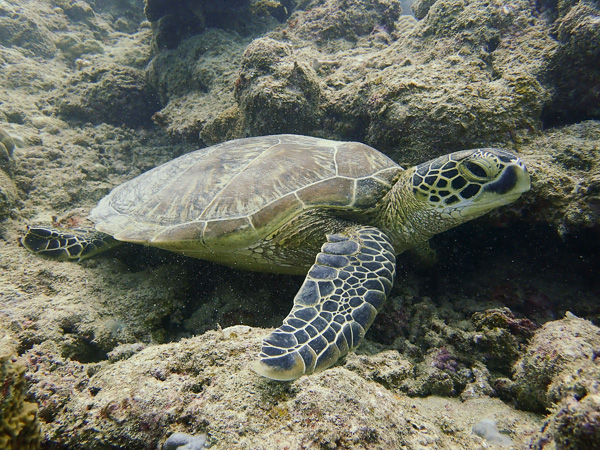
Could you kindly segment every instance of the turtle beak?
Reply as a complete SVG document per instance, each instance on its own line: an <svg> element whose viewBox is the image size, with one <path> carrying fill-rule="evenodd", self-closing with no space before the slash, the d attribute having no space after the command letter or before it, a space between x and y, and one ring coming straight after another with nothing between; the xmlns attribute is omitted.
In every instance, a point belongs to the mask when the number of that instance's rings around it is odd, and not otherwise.
<svg viewBox="0 0 600 450"><path fill-rule="evenodd" d="M498 180L485 186L483 190L500 195L508 195L517 198L521 194L530 190L531 186L531 182L529 174L523 162L518 157L505 168Z"/></svg>
<svg viewBox="0 0 600 450"><path fill-rule="evenodd" d="M527 192L531 189L531 179L526 167L520 158L517 158L514 162L514 167L516 167L517 175L517 182L515 186L514 190L520 194Z"/></svg>

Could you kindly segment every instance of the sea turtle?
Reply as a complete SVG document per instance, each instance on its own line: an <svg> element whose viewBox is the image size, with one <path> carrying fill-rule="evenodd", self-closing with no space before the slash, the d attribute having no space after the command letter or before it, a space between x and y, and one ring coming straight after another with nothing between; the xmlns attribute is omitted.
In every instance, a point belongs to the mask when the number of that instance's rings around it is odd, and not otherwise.
<svg viewBox="0 0 600 450"><path fill-rule="evenodd" d="M32 252L59 260L87 258L121 241L149 245L243 269L307 275L295 298L293 308L280 327L264 339L260 358L252 367L258 374L275 380L290 380L330 367L341 357L358 346L392 288L395 273L396 255L410 248L421 247L432 236L515 200L530 187L530 178L521 160L507 151L489 148L458 151L405 170L379 151L358 142L340 142L298 135L275 135L234 140L189 153L149 171L113 189L90 213L95 229L61 229L36 226L29 227L21 242Z"/></svg>

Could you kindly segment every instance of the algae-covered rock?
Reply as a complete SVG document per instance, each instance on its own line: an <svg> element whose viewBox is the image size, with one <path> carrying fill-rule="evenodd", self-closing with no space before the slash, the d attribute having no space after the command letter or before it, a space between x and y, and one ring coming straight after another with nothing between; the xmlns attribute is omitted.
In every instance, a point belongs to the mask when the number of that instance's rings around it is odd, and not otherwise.
<svg viewBox="0 0 600 450"><path fill-rule="evenodd" d="M429 11L430 7L438 0L417 0L413 3L411 8L414 14L417 19L422 19L426 16Z"/></svg>
<svg viewBox="0 0 600 450"><path fill-rule="evenodd" d="M4 129L0 127L0 164L3 159L7 159L12 158L15 147L15 143L13 137Z"/></svg>
<svg viewBox="0 0 600 450"><path fill-rule="evenodd" d="M561 449L574 449L572 450L598 448L600 444L600 394L588 394L583 399L573 398L566 398L555 408L555 412L549 416L541 433L535 439L532 447L536 449L544 449L551 448L548 443L554 443L554 448ZM590 376L600 377L600 370Z"/></svg>
<svg viewBox="0 0 600 450"><path fill-rule="evenodd" d="M144 72L135 68L108 63L97 66L92 66L85 68L72 77L65 88L55 99L60 116L65 119L88 121L94 123L107 123L134 127L149 124L152 116L159 108L158 99L154 90L147 82Z"/></svg>
<svg viewBox="0 0 600 450"><path fill-rule="evenodd" d="M31 450L39 448L42 435L37 415L37 404L24 400L27 393L25 377L25 366L16 354L17 342L8 335L3 328L0 328L0 385L2 389L0 399L0 449L16 449Z"/></svg>
<svg viewBox="0 0 600 450"><path fill-rule="evenodd" d="M588 119L600 119L600 90L596 87L600 85L600 36L600 8L597 2L576 2L570 8L566 8L554 25L553 30L560 44L556 52L549 61L547 82L554 87L551 101L544 108L543 119L549 125L569 123L574 123Z"/></svg>
<svg viewBox="0 0 600 450"><path fill-rule="evenodd" d="M47 5L42 5L40 13L34 9L24 8L16 1L3 1L0 5L0 44L7 47L13 47L20 48L36 56L43 57L53 57L57 50L52 40L52 36L48 28L49 21L44 16L43 12L48 11Z"/></svg>
<svg viewBox="0 0 600 450"><path fill-rule="evenodd" d="M299 11L293 16L288 24L288 28L296 38L307 40L315 45L336 48L332 44L337 40L349 41L347 45L358 40L363 36L370 34L376 26L392 30L401 13L401 2L394 0L350 0L341 4L336 1L326 0L312 5L304 11Z"/></svg>
<svg viewBox="0 0 600 450"><path fill-rule="evenodd" d="M518 319L508 308L499 308L476 313L472 317L476 330L473 338L476 344L477 351L483 353L486 366L491 370L499 370L505 373L509 371L512 365L518 358L529 340L533 335L538 326L530 320L525 318Z"/></svg>
<svg viewBox="0 0 600 450"><path fill-rule="evenodd" d="M84 55L100 54L104 52L104 47L100 42L94 39L82 39L73 34L65 34L58 37L55 41L56 46L60 49L65 57L73 61L74 61Z"/></svg>
<svg viewBox="0 0 600 450"><path fill-rule="evenodd" d="M95 13L90 4L84 1L80 0L71 1L61 0L57 0L55 3L60 7L69 18L75 21L84 21L94 17Z"/></svg>
<svg viewBox="0 0 600 450"><path fill-rule="evenodd" d="M233 89L239 65L247 40L233 33L217 29L211 29L202 34L186 39L175 50L163 50L152 60L147 69L148 80L156 90L164 107L154 115L153 120L168 131L171 135L191 141L197 141L199 132L203 131L205 126L211 126L223 129L218 123L232 124L229 118L231 109L235 103ZM212 143L223 141L228 135L233 138L241 136L241 130L234 134L228 134L236 130L234 126L218 136L218 140Z"/></svg>
<svg viewBox="0 0 600 450"><path fill-rule="evenodd" d="M533 222L543 222L551 225L562 236L568 235L582 229L600 230L600 148L598 144L600 137L600 121L586 121L578 124L550 130L522 146L520 150L532 176L532 193L525 196L521 205L527 219Z"/></svg>
<svg viewBox="0 0 600 450"><path fill-rule="evenodd" d="M248 134L259 134L285 131L322 134L331 137L360 139L402 160L419 161L437 151L491 143L506 139L519 130L539 129L542 107L550 95L539 79L540 58L552 51L554 44L550 36L539 31L540 27L527 2L517 2L508 9L500 2L462 2L455 0L438 1L420 23L400 15L400 3L393 0L385 1L352 0L342 8L335 1L323 2L306 11L298 11L287 21L287 26L253 42L246 51L236 86L236 97ZM272 59L259 57L271 49Z"/></svg>
<svg viewBox="0 0 600 450"><path fill-rule="evenodd" d="M155 34L155 42L158 48L175 48L182 39L198 33L208 28L226 28L230 29L243 28L248 18L253 11L249 8L251 0L233 0L225 2L216 2L208 0L145 0L144 12L149 21L153 23Z"/></svg>
<svg viewBox="0 0 600 450"><path fill-rule="evenodd" d="M5 129L0 127L0 222L11 216L11 212L18 205L18 190L12 175L14 163L13 156L15 146L15 142L13 138Z"/></svg>
<svg viewBox="0 0 600 450"><path fill-rule="evenodd" d="M600 346L600 329L588 321L576 317L569 313L565 319L546 323L534 336L524 356L514 365L514 378L518 404L522 409L543 411L564 398L574 396L580 399L588 394L597 394L598 386L593 377L581 377L582 373L590 374L597 371L597 357Z"/></svg>
<svg viewBox="0 0 600 450"><path fill-rule="evenodd" d="M600 352L600 329L590 322L568 314L564 319L547 323L537 332L526 353L516 365L514 376L518 406L525 409L536 410L550 409L545 424L533 441L533 448L555 448L564 449L597 448L600 442L600 367L598 363Z"/></svg>
<svg viewBox="0 0 600 450"><path fill-rule="evenodd" d="M253 134L274 134L287 131L298 134L308 134L317 127L319 116L319 105L322 100L321 88L316 73L311 65L288 59L292 52L289 46L269 38L261 38L251 43L247 48L242 59L242 71L236 83L236 98L240 108L243 112L245 127L250 128Z"/></svg>

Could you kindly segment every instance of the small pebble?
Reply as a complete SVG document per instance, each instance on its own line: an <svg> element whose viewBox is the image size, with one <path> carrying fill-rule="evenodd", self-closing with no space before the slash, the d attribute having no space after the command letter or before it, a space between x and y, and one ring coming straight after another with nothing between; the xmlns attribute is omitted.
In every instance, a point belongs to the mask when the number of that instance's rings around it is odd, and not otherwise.
<svg viewBox="0 0 600 450"><path fill-rule="evenodd" d="M207 448L206 441L207 437L205 434L193 435L185 434L187 433L176 432L171 435L165 442L162 447L163 450L199 450Z"/></svg>
<svg viewBox="0 0 600 450"><path fill-rule="evenodd" d="M499 432L497 427L496 422L490 419L483 419L475 425L473 425L472 429L473 433L481 437L490 443L499 445L503 445L507 446L512 445L512 440L508 436L504 435Z"/></svg>

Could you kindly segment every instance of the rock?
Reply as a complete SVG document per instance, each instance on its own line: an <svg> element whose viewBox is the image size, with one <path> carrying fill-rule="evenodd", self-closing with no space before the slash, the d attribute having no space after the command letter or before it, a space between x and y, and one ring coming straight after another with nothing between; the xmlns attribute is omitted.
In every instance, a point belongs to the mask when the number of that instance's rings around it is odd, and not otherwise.
<svg viewBox="0 0 600 450"><path fill-rule="evenodd" d="M75 21L79 21L88 20L94 16L94 12L92 8L87 2L79 0L67 2L65 1L59 2L65 13L69 18Z"/></svg>
<svg viewBox="0 0 600 450"><path fill-rule="evenodd" d="M56 51L56 47L52 41L51 34L47 26L49 21L43 16L47 9L47 5L42 5L41 11L37 11L19 6L19 2L5 1L0 4L0 44L7 47L11 47L20 48L27 52L39 57L51 57L55 55Z"/></svg>
<svg viewBox="0 0 600 450"><path fill-rule="evenodd" d="M550 36L541 34L529 24L530 8L524 1L505 11L501 4L479 3L467 6L454 0L437 1L423 22L407 21L405 16L400 17L400 2L353 0L340 9L337 2L323 2L306 11L298 11L287 21L287 26L253 42L245 51L240 76L236 82L236 99L248 134L264 134L284 131L322 134L334 138L352 138L366 142L398 159L419 161L431 155L430 148L457 148L492 142L518 129L539 128L541 112L549 94L537 78L538 70L528 48L516 54L510 43L512 39L534 41L538 54L550 51L553 44ZM272 53L273 59L261 57Z"/></svg>
<svg viewBox="0 0 600 450"><path fill-rule="evenodd" d="M437 0L416 0L412 6L412 10L414 14L417 19L422 19L426 16L429 11L431 7Z"/></svg>
<svg viewBox="0 0 600 450"><path fill-rule="evenodd" d="M528 319L518 319L507 307L497 309L491 309L473 314L472 318L476 331L473 335L473 341L477 350L485 355L486 366L491 370L499 370L507 374L520 355L528 341L533 335L538 326Z"/></svg>
<svg viewBox="0 0 600 450"><path fill-rule="evenodd" d="M247 41L232 33L217 29L213 29L183 41L176 50L163 50L152 60L147 69L148 79L157 92L164 107L154 115L154 121L167 130L170 134L188 141L198 141L200 132L204 131L205 126L212 127L213 131L205 133L210 143L221 142L230 136L234 139L242 134L241 125L234 125L238 120L231 112L236 108L234 98L233 87L238 74L238 67Z"/></svg>
<svg viewBox="0 0 600 450"><path fill-rule="evenodd" d="M600 369L598 362L600 352L600 329L588 321L578 318L568 312L564 319L547 323L536 333L525 354L514 366L514 385L510 387L516 394L517 405L524 409L549 412L544 426L532 441L532 448L538 449L547 448L597 448L600 444Z"/></svg>
<svg viewBox="0 0 600 450"><path fill-rule="evenodd" d="M234 0L226 2L215 2L203 0L196 0L192 1L180 0L173 1L167 0L145 0L144 12L149 21L153 23L156 45L159 49L176 47L182 39L198 33L208 27L217 28L235 28L244 23L250 12L249 8L250 0Z"/></svg>
<svg viewBox="0 0 600 450"><path fill-rule="evenodd" d="M5 158L12 158L15 146L15 143L13 138L7 131L0 127L0 144L2 145L1 150ZM2 158L2 155L0 155L0 158Z"/></svg>
<svg viewBox="0 0 600 450"><path fill-rule="evenodd" d="M292 50L286 45L268 38L262 38L252 42L247 48L242 59L242 70L236 84L236 99L243 114L245 127L251 129L253 134L261 135L288 132L299 134L310 134L317 126L319 119L319 105L322 100L321 88L315 71L308 63L288 59Z"/></svg>
<svg viewBox="0 0 600 450"><path fill-rule="evenodd" d="M13 159L13 155L15 147L15 140L4 128L0 127L0 222L14 215L14 209L17 205L19 200L18 189L13 179L13 172L15 163Z"/></svg>
<svg viewBox="0 0 600 450"><path fill-rule="evenodd" d="M327 47L338 40L352 42L356 42L362 37L371 33L375 27L380 27L385 30L392 31L395 23L401 13L401 5L399 1L393 0L349 0L341 4L337 1L328 0L318 3L304 11L299 11L288 21L288 28L296 38L311 42L318 47Z"/></svg>
<svg viewBox="0 0 600 450"><path fill-rule="evenodd" d="M151 117L159 108L158 98L152 87L147 82L143 71L130 67L108 63L97 66L86 67L72 77L65 88L54 99L60 115L64 119L88 121L94 123L107 123L132 127L147 125L151 122Z"/></svg>
<svg viewBox="0 0 600 450"><path fill-rule="evenodd" d="M577 2L567 9L564 6L559 18L554 24L553 30L556 34L560 44L556 52L550 60L547 75L547 83L555 87L553 92L551 101L545 106L542 118L549 127L557 124L574 123L588 119L600 119L600 92L597 88L600 84L600 48L597 44L600 40L600 8L598 4L593 2Z"/></svg>
<svg viewBox="0 0 600 450"><path fill-rule="evenodd" d="M338 367L288 383L273 382L257 376L249 368L257 353L266 330L248 328L242 333L211 332L175 343L149 346L124 360L108 363L80 365L60 357L54 344L49 342L35 346L24 354L29 364L32 398L45 402L41 415L48 440L67 446L91 447L100 440L108 445L132 448L156 448L159 443L173 439L180 445L204 434L211 448L220 449L255 447L270 449L293 447L398 448L402 446L415 448L426 443L433 448L461 447L474 448L480 438L470 434L470 427L485 410L488 417L516 422L513 438L515 444L523 444L539 423L532 415L511 411L509 407L494 399L473 399L464 404L458 400L437 398L412 400L389 391L376 381L363 379L357 372ZM454 424L451 432L439 422ZM444 411L445 419L440 420L440 411Z"/></svg>
<svg viewBox="0 0 600 450"><path fill-rule="evenodd" d="M349 370L356 372L362 377L368 380L373 380L389 389L400 389L404 381L414 377L414 367L408 360L403 358L397 351L393 350L379 352L373 355L367 354L359 354L351 353L347 355L344 367Z"/></svg>
<svg viewBox="0 0 600 450"><path fill-rule="evenodd" d="M556 408L556 412L550 415L541 433L534 440L533 448L537 449L548 448L548 442L555 442L556 448L567 449L591 449L600 447L600 394L588 394L583 399L571 398L565 398ZM600 377L600 372L597 371L593 376Z"/></svg>
<svg viewBox="0 0 600 450"><path fill-rule="evenodd" d="M86 39L82 40L75 35L71 34L66 34L58 37L55 41L56 46L60 49L65 57L73 61L85 55L100 54L104 52L104 48L99 41L92 39Z"/></svg>
<svg viewBox="0 0 600 450"><path fill-rule="evenodd" d="M468 382L460 395L461 400L465 401L476 398L496 396L496 392L491 386L489 382L490 375L487 369L482 365L479 367L473 367L471 371L472 371L474 381Z"/></svg>
<svg viewBox="0 0 600 450"><path fill-rule="evenodd" d="M526 410L543 411L550 408L553 403L558 403L563 399L573 396L580 399L589 394L594 395L598 392L598 386L589 375L598 371L596 360L600 349L600 329L590 322L568 313L564 319L547 323L536 332L525 354L514 366L514 377L518 406Z"/></svg>
<svg viewBox="0 0 600 450"><path fill-rule="evenodd" d="M532 187L531 194L524 196L520 208L517 204L515 213L524 216L526 221L550 224L560 236L567 237L578 230L588 229L594 232L600 232L600 149L597 144L600 137L600 121L586 121L574 125L552 129L521 146L523 158L532 176Z"/></svg>

